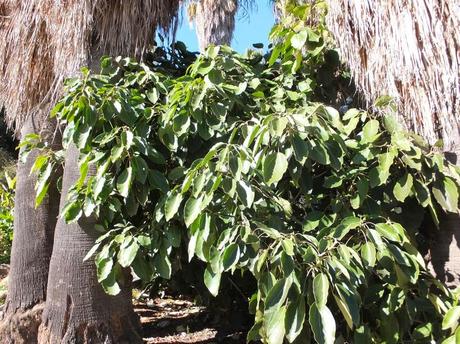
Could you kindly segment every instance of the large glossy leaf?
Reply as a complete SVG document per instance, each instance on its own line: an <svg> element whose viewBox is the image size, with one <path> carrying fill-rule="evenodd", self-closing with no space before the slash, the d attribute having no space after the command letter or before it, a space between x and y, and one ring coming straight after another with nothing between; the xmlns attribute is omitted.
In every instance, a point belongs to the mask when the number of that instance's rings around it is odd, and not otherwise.
<svg viewBox="0 0 460 344"><path fill-rule="evenodd" d="M410 195L413 185L413 179L412 175L406 172L405 175L398 180L393 189L393 193L395 197L398 201L403 202Z"/></svg>
<svg viewBox="0 0 460 344"><path fill-rule="evenodd" d="M460 306L455 306L457 307L452 307L445 315L442 322L442 328L446 330L447 329L455 329L458 325L459 327L460 315Z"/></svg>
<svg viewBox="0 0 460 344"><path fill-rule="evenodd" d="M120 246L120 250L118 256L118 260L119 264L123 267L127 267L131 265L131 264L135 258L139 249L139 246L137 242L131 238L126 240L125 243Z"/></svg>
<svg viewBox="0 0 460 344"><path fill-rule="evenodd" d="M297 337L298 337L302 330L304 325L306 310L305 303L305 299L301 294L295 302L291 302L287 308L285 321L286 337L289 342L293 343Z"/></svg>
<svg viewBox="0 0 460 344"><path fill-rule="evenodd" d="M197 198L190 197L185 204L184 209L184 221L186 226L189 227L196 219L200 214L202 209L203 201L203 197Z"/></svg>
<svg viewBox="0 0 460 344"><path fill-rule="evenodd" d="M161 251L160 252L156 254L153 260L154 266L156 271L159 275L161 277L165 279L169 279L171 277L172 269L171 263L168 256L165 252Z"/></svg>
<svg viewBox="0 0 460 344"><path fill-rule="evenodd" d="M236 189L238 197L245 207L249 208L252 206L254 199L255 195L250 185L248 185L245 181L241 180L237 183Z"/></svg>
<svg viewBox="0 0 460 344"><path fill-rule="evenodd" d="M132 180L132 168L133 167L129 166L121 173L117 180L117 189L121 196L126 198L129 194L131 188Z"/></svg>
<svg viewBox="0 0 460 344"><path fill-rule="evenodd" d="M293 145L295 159L301 164L304 164L309 155L310 147L310 145L305 141L297 134L294 134L292 138L292 147Z"/></svg>
<svg viewBox="0 0 460 344"><path fill-rule="evenodd" d="M325 306L320 309L316 306L316 303L314 303L310 306L309 315L309 320L311 328L314 334L315 339L318 344L334 344L335 340L336 325L335 320L331 312L327 306Z"/></svg>
<svg viewBox="0 0 460 344"><path fill-rule="evenodd" d="M222 256L222 263L224 268L224 272L231 269L237 264L240 257L240 250L239 246L235 243L231 243L225 250Z"/></svg>
<svg viewBox="0 0 460 344"><path fill-rule="evenodd" d="M447 177L445 177L442 182L437 183L432 189L433 194L437 202L441 205L444 210L451 212L458 212L458 198L459 198L457 186L453 180Z"/></svg>
<svg viewBox="0 0 460 344"><path fill-rule="evenodd" d="M264 314L264 325L267 333L266 342L268 344L282 344L284 340L285 332L285 323L286 307L284 306L275 311L269 312Z"/></svg>
<svg viewBox="0 0 460 344"><path fill-rule="evenodd" d="M221 278L221 274L215 272L208 266L205 271L204 274L204 282L206 286L210 292L213 296L217 296L219 291L220 284Z"/></svg>
<svg viewBox="0 0 460 344"><path fill-rule="evenodd" d="M269 291L265 300L265 312L273 311L271 309L279 309L283 305L285 301L290 288L292 284L292 280L289 278L284 278L277 281Z"/></svg>
<svg viewBox="0 0 460 344"><path fill-rule="evenodd" d="M362 135L362 142L366 143L370 143L374 141L375 141L378 136L379 122L376 120L370 120L364 125Z"/></svg>
<svg viewBox="0 0 460 344"><path fill-rule="evenodd" d="M168 221L174 217L178 211L183 198L182 194L176 191L172 191L168 196L165 202L165 217L166 221Z"/></svg>
<svg viewBox="0 0 460 344"><path fill-rule="evenodd" d="M280 181L286 171L288 166L288 162L286 157L283 153L277 152L279 153L272 153L266 156L263 165L263 173L265 182L269 185L274 184Z"/></svg>
<svg viewBox="0 0 460 344"><path fill-rule="evenodd" d="M369 241L364 244L361 249L361 255L364 261L368 267L374 267L376 262L376 252L375 245L371 242Z"/></svg>
<svg viewBox="0 0 460 344"><path fill-rule="evenodd" d="M315 298L315 302L319 310L320 309L322 308L326 305L328 297L329 291L329 281L327 275L323 273L319 273L314 277L313 282L313 293Z"/></svg>

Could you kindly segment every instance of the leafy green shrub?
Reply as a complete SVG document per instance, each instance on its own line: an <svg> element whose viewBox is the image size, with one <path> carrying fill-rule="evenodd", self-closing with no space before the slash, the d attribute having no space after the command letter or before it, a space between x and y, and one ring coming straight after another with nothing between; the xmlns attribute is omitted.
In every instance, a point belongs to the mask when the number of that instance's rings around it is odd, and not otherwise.
<svg viewBox="0 0 460 344"><path fill-rule="evenodd" d="M14 195L15 179L11 179L8 174L5 174L5 178L0 180L0 263L9 263L10 259L10 255L13 236L13 223Z"/></svg>
<svg viewBox="0 0 460 344"><path fill-rule="evenodd" d="M326 32L320 24L318 28L301 26L277 27L273 34L280 42L267 59L255 53L242 56L226 47L211 47L188 68L185 75L177 77L151 66L122 58L103 58L101 75L92 75L83 70L83 78L68 81L66 95L52 112L67 126L63 135L65 145L75 144L80 152L80 178L71 189L62 213L68 223L93 214L98 218L101 235L85 259L95 255L98 278L107 293L118 294L122 268L131 267L135 274L146 281L159 277L170 278L180 246L186 245L189 260L196 258L208 263L203 280L213 296L219 292L222 274L240 270L251 272L258 283L249 305L256 321L247 339L277 344L285 341L334 343L335 339L364 343L428 342L433 339L454 338L459 315L456 296L428 273L423 258L418 250L419 223L411 220L414 214L429 212L437 224L440 211L458 212L459 170L414 135L404 132L388 113L378 115L352 108L342 116L335 109L313 101L318 67L324 60ZM38 195L46 191L46 179L54 160L44 155L34 166L39 174ZM303 19L312 8L306 5L292 12ZM89 165L95 165L96 175L87 175Z"/></svg>

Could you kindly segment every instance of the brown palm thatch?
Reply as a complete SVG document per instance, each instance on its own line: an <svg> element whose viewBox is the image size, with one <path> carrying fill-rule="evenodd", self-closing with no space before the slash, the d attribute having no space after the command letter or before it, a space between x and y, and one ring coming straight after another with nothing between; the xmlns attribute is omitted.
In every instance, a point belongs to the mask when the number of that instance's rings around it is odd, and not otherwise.
<svg viewBox="0 0 460 344"><path fill-rule="evenodd" d="M0 0L0 8L11 8L10 4L16 4L10 12L0 31L0 103L6 107L8 124L18 133L27 117L42 114L46 115L48 110L60 95L64 79L75 75L81 67L93 64L102 54L110 55L141 56L145 49L154 42L155 28L160 27L167 30L175 20L181 0L91 0L83 1L61 0L36 0L22 1Z"/></svg>
<svg viewBox="0 0 460 344"><path fill-rule="evenodd" d="M212 44L217 45L229 45L232 39L235 26L235 17L239 4L239 0L195 0L189 4L188 11L188 16L191 21L195 21L197 37L199 42L200 50L204 51L208 45Z"/></svg>
<svg viewBox="0 0 460 344"><path fill-rule="evenodd" d="M344 0L328 0L329 10L327 21L329 29L333 32L344 59L348 64L359 88L371 103L380 95L389 95L397 99L399 118L408 128L420 134L432 144L443 138L445 150L460 150L460 2L456 0L384 0L366 1Z"/></svg>

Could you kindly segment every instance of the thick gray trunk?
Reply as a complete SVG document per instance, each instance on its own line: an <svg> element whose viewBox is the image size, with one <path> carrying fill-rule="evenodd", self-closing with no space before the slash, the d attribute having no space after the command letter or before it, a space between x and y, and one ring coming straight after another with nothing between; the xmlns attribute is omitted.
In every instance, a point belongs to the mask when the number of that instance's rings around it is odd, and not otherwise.
<svg viewBox="0 0 460 344"><path fill-rule="evenodd" d="M460 218L459 214L448 213L442 216L440 226L440 230L429 234L431 237L430 258L429 267L439 280L454 288L460 285ZM458 165L460 162L460 153L454 153L450 152L446 154L447 159L453 163Z"/></svg>
<svg viewBox="0 0 460 344"><path fill-rule="evenodd" d="M39 208L35 209L35 176L29 174L38 152L32 150L25 163L18 163L15 203L14 232L8 287L8 292L5 307L5 311L0 328L0 343L35 343L42 306L46 298L49 264L52 250L54 231L59 208L59 193L54 182L50 185L49 194ZM41 133L43 138L52 141L55 125L49 121ZM40 131L31 119L24 125L22 136ZM59 176L55 174L53 178L55 182Z"/></svg>
<svg viewBox="0 0 460 344"><path fill-rule="evenodd" d="M451 287L456 287L460 285L460 218L458 214L445 214L441 220L440 229L433 238L430 250L430 262L429 266L437 278Z"/></svg>
<svg viewBox="0 0 460 344"><path fill-rule="evenodd" d="M97 280L95 265L93 260L83 261L84 256L94 244L97 234L94 230L94 219L81 219L78 223L68 224L60 217L56 227L53 252L50 267L46 305L43 315L43 321L39 331L39 343L43 344L70 343L131 343L141 342L136 332L139 323L132 306L131 288L127 287L117 296L110 296L105 293ZM67 191L79 177L78 158L78 150L72 146L67 151L65 164L61 202L61 210L66 200Z"/></svg>

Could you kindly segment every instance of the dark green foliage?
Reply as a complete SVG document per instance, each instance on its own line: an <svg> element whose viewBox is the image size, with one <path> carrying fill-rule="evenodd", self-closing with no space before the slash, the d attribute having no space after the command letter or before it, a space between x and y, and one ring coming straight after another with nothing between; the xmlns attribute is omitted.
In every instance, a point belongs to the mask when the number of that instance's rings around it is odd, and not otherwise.
<svg viewBox="0 0 460 344"><path fill-rule="evenodd" d="M15 179L11 179L6 173L5 176L0 178L0 263L9 263L10 259L10 254L13 236L13 220L14 198Z"/></svg>
<svg viewBox="0 0 460 344"><path fill-rule="evenodd" d="M122 58L103 58L101 75L91 75L85 70L82 78L68 81L66 95L53 111L66 126L63 142L76 144L80 151L80 179L71 190L62 213L68 223L93 214L99 219L100 236L87 258L95 256L99 280L108 294L117 294L122 280L122 268L131 266L135 274L147 282L155 278L170 278L177 268L174 261L186 245L188 258L205 261L204 283L213 295L220 293L222 275L240 270L251 273L257 281L257 289L250 301L250 311L255 315L255 324L247 339L279 344L288 341L331 343L337 338L358 343L426 342L432 339L446 338L457 331L458 310L456 297L428 273L418 248L419 227L404 215L430 212L435 222L440 211L458 211L459 170L415 136L403 131L388 113L382 112L379 117L362 110L350 109L342 115L334 108L315 102L318 72L325 61L327 33L321 23L316 27L294 25L274 28L273 37L279 42L267 58L252 52L243 57L227 47L211 47L193 63L182 76L172 75L163 69ZM38 196L46 191L47 160L59 161L49 155L36 168L42 177L37 189ZM293 9L294 18L303 19L311 9L308 5ZM89 165L95 165L97 175L86 178Z"/></svg>

